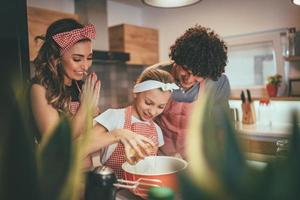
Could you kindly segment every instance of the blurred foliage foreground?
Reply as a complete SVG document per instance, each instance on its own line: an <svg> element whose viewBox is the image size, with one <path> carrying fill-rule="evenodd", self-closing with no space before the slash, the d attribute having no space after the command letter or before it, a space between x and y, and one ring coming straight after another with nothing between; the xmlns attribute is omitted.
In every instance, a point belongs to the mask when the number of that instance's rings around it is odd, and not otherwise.
<svg viewBox="0 0 300 200"><path fill-rule="evenodd" d="M254 168L247 164L236 137L237 134L231 121L225 111L218 116L214 116L211 111L215 105L209 96L202 95L197 104L192 117L187 143L187 150L189 162L188 170L179 175L182 198L186 200L201 199L205 200L250 199L273 199L299 199L300 195L300 147L299 128L297 124L296 114L293 115L293 123L289 143L289 152L285 158L275 160L262 169ZM74 200L79 198L80 185L82 180L80 165L80 152L77 147L83 145L72 143L71 132L68 120L64 117L52 135L48 138L37 148L33 141L33 131L28 120L29 116L28 109L28 99L25 94L25 90L16 88L11 94L5 90L6 98L0 98L1 113L0 155L0 199L7 200L20 199L24 200L31 199L54 200L58 199L67 200Z"/></svg>
<svg viewBox="0 0 300 200"><path fill-rule="evenodd" d="M264 200L284 200L300 199L300 148L299 127L296 113L292 114L293 120L293 124L290 131L289 148L287 155L276 159L268 164L263 168L254 167L246 163L245 156L239 145L236 131L228 114L224 111L219 114L223 117L216 116L211 112L216 104L211 99L208 95L204 95L197 103L196 108L192 116L187 139L187 151L189 163L188 170L179 175L182 198L185 200L191 200L195 199L200 200L245 200L249 199Z"/></svg>
<svg viewBox="0 0 300 200"><path fill-rule="evenodd" d="M13 89L4 91L5 97L0 99L1 112L0 143L0 199L7 200L21 199L24 200L75 200L80 198L80 191L83 185L82 166L81 162L82 148L77 148L83 144L72 142L71 129L70 124L66 116L62 116L61 121L51 136L43 138L39 145L35 144L34 137L36 135L35 130L30 122L29 101L28 89L20 87L21 84L16 84Z"/></svg>

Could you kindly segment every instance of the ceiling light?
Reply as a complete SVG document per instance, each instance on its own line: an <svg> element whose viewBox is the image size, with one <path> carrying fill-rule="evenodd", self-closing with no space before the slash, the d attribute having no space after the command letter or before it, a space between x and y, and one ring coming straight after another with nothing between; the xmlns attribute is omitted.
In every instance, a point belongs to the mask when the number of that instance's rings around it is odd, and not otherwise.
<svg viewBox="0 0 300 200"><path fill-rule="evenodd" d="M167 8L174 8L188 6L195 4L201 1L202 0L141 0L146 4L154 7Z"/></svg>
<svg viewBox="0 0 300 200"><path fill-rule="evenodd" d="M296 5L300 5L300 0L292 0L292 3Z"/></svg>

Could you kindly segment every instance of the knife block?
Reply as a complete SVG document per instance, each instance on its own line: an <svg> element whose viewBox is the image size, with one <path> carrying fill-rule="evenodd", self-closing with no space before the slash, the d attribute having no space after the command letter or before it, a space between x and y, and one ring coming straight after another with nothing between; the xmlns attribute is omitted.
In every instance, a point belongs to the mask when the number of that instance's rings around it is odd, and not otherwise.
<svg viewBox="0 0 300 200"><path fill-rule="evenodd" d="M242 103L242 123L245 124L254 124L256 121L256 116L254 107L253 103L250 103L246 101L247 102Z"/></svg>

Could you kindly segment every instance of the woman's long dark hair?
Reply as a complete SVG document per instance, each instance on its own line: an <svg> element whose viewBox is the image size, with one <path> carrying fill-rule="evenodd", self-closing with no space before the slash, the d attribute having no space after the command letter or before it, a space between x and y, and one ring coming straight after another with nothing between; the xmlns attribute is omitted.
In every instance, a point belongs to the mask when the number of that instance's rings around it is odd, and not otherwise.
<svg viewBox="0 0 300 200"><path fill-rule="evenodd" d="M71 98L70 94L66 92L66 88L64 84L64 69L61 63L60 49L52 37L53 36L59 33L65 32L85 27L74 19L62 19L52 23L48 28L45 36L38 36L34 39L42 39L44 42L41 47L36 58L34 60L35 71L35 75L32 82L39 84L46 88L46 98L49 104L50 104L61 113L63 111L69 113L69 109Z"/></svg>

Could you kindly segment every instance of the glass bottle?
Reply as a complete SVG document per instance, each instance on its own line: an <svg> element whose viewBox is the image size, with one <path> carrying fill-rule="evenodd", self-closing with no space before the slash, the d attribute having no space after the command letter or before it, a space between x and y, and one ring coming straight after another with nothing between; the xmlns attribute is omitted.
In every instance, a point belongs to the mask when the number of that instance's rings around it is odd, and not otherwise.
<svg viewBox="0 0 300 200"><path fill-rule="evenodd" d="M294 56L295 54L295 41L296 29L294 28L289 28L288 31L288 43L287 56Z"/></svg>
<svg viewBox="0 0 300 200"><path fill-rule="evenodd" d="M288 50L288 41L287 34L288 36L287 32L281 32L280 35L281 44L282 48L282 56L287 57L288 55L287 56Z"/></svg>
<svg viewBox="0 0 300 200"><path fill-rule="evenodd" d="M272 119L272 112L270 100L267 98L263 98L259 100L258 115L258 121L260 126L265 127L270 127L272 124L271 117Z"/></svg>

